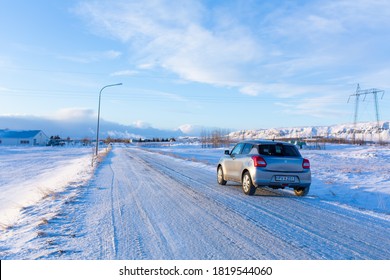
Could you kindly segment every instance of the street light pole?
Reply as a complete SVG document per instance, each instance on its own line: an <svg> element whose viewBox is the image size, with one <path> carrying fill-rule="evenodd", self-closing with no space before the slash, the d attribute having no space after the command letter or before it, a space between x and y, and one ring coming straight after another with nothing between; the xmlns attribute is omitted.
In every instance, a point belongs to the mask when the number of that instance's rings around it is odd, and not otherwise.
<svg viewBox="0 0 390 280"><path fill-rule="evenodd" d="M100 112L101 96L102 92L105 88L115 86L119 86L123 84L121 83L116 83L118 84L113 84L107 85L101 88L99 95L98 112L97 126L96 143L96 149L95 153L96 157L98 155L99 137L100 118Z"/></svg>

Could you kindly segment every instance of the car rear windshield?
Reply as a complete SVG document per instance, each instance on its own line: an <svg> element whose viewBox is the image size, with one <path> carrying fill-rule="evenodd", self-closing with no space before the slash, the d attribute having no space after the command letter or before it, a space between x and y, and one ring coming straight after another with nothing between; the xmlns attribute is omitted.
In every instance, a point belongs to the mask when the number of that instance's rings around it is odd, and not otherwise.
<svg viewBox="0 0 390 280"><path fill-rule="evenodd" d="M274 156L278 156L283 157L283 156L296 157L301 157L301 156L298 150L295 146L291 145L277 144L261 144L263 145L259 145L258 150L259 148L259 154L264 155Z"/></svg>

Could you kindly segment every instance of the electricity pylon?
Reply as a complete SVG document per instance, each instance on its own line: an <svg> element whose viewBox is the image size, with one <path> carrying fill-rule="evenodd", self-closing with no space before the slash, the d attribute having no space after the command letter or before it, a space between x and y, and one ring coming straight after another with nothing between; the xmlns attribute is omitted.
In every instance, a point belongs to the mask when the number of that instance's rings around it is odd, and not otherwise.
<svg viewBox="0 0 390 280"><path fill-rule="evenodd" d="M383 90L377 89L375 88L363 90L360 89L360 85L358 83L357 87L356 92L355 94L351 94L348 99L348 104L351 97L351 96L355 96L355 105L354 122L353 139L353 143L355 143L357 121L358 119L358 112L360 97L362 95L364 95L363 102L365 101L367 95L372 94L373 94L374 98L374 102L376 115L377 128L378 130L379 142L381 142L381 137L380 133L381 131L379 121L379 114L378 97L378 93L382 93L381 99L383 98L385 91Z"/></svg>

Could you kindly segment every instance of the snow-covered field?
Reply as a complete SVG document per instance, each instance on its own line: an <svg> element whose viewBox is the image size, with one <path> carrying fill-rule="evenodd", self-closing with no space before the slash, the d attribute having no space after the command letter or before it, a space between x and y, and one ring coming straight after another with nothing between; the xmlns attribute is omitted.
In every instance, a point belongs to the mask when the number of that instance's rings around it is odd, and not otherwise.
<svg viewBox="0 0 390 280"><path fill-rule="evenodd" d="M0 228L6 228L13 225L17 220L21 209L34 205L46 197L61 191L72 185L76 185L81 184L89 180L92 174L91 170L92 149L87 147L12 147L4 146L0 148Z"/></svg>
<svg viewBox="0 0 390 280"><path fill-rule="evenodd" d="M308 198L296 199L289 190L275 191L260 200L258 196L251 199L243 195L238 186L233 184L220 189L216 183L215 166L224 149L201 149L199 145L172 144L164 146L117 146L95 171L91 166L91 148L26 148L4 147L0 149L0 259L101 259L124 258L153 259L272 258L337 258L390 258L389 244L390 232L382 231L390 221L390 152L389 146L327 145L325 150L301 150L302 155L311 160L313 182ZM314 224L305 225L305 220L298 219L299 225L294 225L296 218L290 218L285 222L280 214L262 217L262 223L259 227L256 214L264 214L283 209L294 212L297 206L302 210L316 204L307 214ZM274 248L259 252L263 245L253 244L245 239L253 233L250 229L257 231L274 232L273 240L261 241L254 237L253 242L270 242ZM361 247L349 249L347 245L338 243L354 239L347 236L358 229L362 215L368 217L362 226L367 232L355 235ZM335 233L331 227L339 217L350 217L337 227L338 240L331 241L320 237ZM365 247L366 235L371 234L369 229L378 226L378 240L370 239L375 244ZM315 226L317 212L322 218L335 220L322 222L328 225ZM213 248L217 239L222 241L226 239L230 243ZM210 236L193 235L194 228ZM241 233L237 232L244 222L248 228ZM291 246L291 255L287 255L284 246ZM302 229L303 240L294 231ZM379 249L377 242L382 242L383 248ZM320 205L330 205L322 210ZM257 255L246 255L250 251ZM219 236L213 236L217 230Z"/></svg>

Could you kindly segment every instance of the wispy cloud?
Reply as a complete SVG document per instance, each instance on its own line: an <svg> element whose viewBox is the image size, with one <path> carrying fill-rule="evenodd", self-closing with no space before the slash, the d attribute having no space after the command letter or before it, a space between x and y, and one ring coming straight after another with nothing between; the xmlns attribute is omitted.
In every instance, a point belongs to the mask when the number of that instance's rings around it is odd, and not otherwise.
<svg viewBox="0 0 390 280"><path fill-rule="evenodd" d="M57 120L69 121L73 120L77 121L82 120L87 120L94 119L96 118L95 111L91 109L87 108L63 108L55 112L54 116L50 117L53 118Z"/></svg>
<svg viewBox="0 0 390 280"><path fill-rule="evenodd" d="M284 2L280 3L246 2L248 7L244 8L233 1L225 1L212 4L206 1L181 1L172 5L171 1L157 0L153 1L85 1L77 6L77 13L84 18L95 33L117 39L131 47L131 58L140 69L153 69L162 68L174 73L184 80L226 87L237 87L241 93L254 96L261 94L278 94L285 85L296 85L296 88L305 88L304 84L319 85L315 91L321 94L322 85L336 80L340 76L351 77L350 84L356 76L361 76L376 67L390 62L377 58L375 49L384 50L388 43L385 35L390 27L390 2L381 0L373 0L307 1L298 3ZM373 66L365 68L359 66L359 62L368 63Z"/></svg>
<svg viewBox="0 0 390 280"><path fill-rule="evenodd" d="M338 108L334 108L334 104L338 103L340 101L338 97L339 96L331 95L329 96L325 96L306 98L292 100L289 102L276 102L275 105L280 108L281 112L285 113L292 116L297 115L308 117L321 118L338 118L341 116L345 115L345 111Z"/></svg>
<svg viewBox="0 0 390 280"><path fill-rule="evenodd" d="M201 135L201 131L205 128L199 125L185 124L184 124L178 127L179 130L188 135Z"/></svg>
<svg viewBox="0 0 390 280"><path fill-rule="evenodd" d="M242 68L261 59L261 47L249 28L236 22L231 23L226 19L229 15L224 16L215 14L211 10L207 10L199 1L181 1L174 5L169 1L118 1L109 5L103 2L85 2L78 7L78 13L87 18L97 32L111 36L131 45L134 53L133 57L141 67L147 65L149 69L153 67L161 67L175 73L185 80L223 86L239 86L240 80L244 79Z"/></svg>
<svg viewBox="0 0 390 280"><path fill-rule="evenodd" d="M165 99L180 102L186 102L186 103L190 102L189 100L180 95L173 93L155 90L138 89L134 89L132 90L136 91L149 99Z"/></svg>
<svg viewBox="0 0 390 280"><path fill-rule="evenodd" d="M347 69L352 72L362 71L358 64L370 62L377 63L379 58L376 53L383 45L388 45L388 40L383 37L389 28L390 5L388 1L377 0L373 1L361 0L353 1L347 0L339 1L310 1L305 4L279 10L278 17L271 19L268 26L272 34L269 39L273 42L278 41L276 48L281 55L276 61L272 59L271 64L282 61L279 68L282 74L288 74L296 76L300 74L306 74L306 71L326 72L327 76L337 75L342 67L343 72ZM284 67L289 64L289 67Z"/></svg>
<svg viewBox="0 0 390 280"><path fill-rule="evenodd" d="M134 122L133 123L132 125L137 128L150 128L151 126L152 125L146 122L141 120L138 120Z"/></svg>
<svg viewBox="0 0 390 280"><path fill-rule="evenodd" d="M0 93L3 92L9 92L10 90L10 89L6 87L0 86Z"/></svg>
<svg viewBox="0 0 390 280"><path fill-rule="evenodd" d="M113 50L109 50L107 51L94 51L73 55L60 55L57 57L64 60L68 60L73 62L82 63L87 64L85 63L90 63L99 61L104 60L110 60L119 58L122 54L121 52Z"/></svg>
<svg viewBox="0 0 390 280"><path fill-rule="evenodd" d="M110 76L133 76L137 74L138 72L139 71L131 70L119 70L121 71L117 71L110 74Z"/></svg>

